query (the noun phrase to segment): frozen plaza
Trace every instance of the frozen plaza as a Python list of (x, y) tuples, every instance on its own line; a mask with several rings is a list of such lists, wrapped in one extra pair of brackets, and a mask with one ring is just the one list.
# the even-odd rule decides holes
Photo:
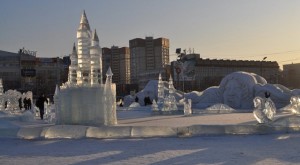
[[(57, 87), (54, 97), (54, 104), (46, 105), (45, 120), (40, 120), (35, 107), (27, 111), (18, 107), (18, 98), (32, 98), (32, 93), (22, 95), (16, 91), (0, 91), (0, 145), (0, 162), (6, 164), (166, 164), (297, 164), (299, 160), (298, 155), (300, 151), (297, 147), (300, 128), (300, 89), (291, 90), (279, 84), (270, 84), (262, 77), (253, 73), (241, 72), (234, 72), (223, 78), (219, 86), (211, 87), (203, 91), (195, 91), (187, 93), (174, 89), (172, 76), (167, 80), (162, 80), (160, 75), (157, 80), (151, 80), (144, 89), (133, 95), (129, 95), (117, 103), (115, 93), (115, 86), (112, 82), (113, 74), (110, 69), (106, 72), (106, 82), (102, 82), (101, 49), (96, 31), (91, 31), (86, 15), (83, 13), (77, 33), (77, 50), (75, 43), (70, 57), (71, 61), (68, 80), (64, 85)], [(145, 97), (150, 105), (146, 105)], [(239, 136), (223, 136), (225, 135), (241, 135)]]
[[(29, 111), (18, 107), (18, 101), (28, 97), (32, 100), (32, 93), (24, 94), (11, 90), (4, 92), (0, 83), (0, 115), (2, 124), (0, 136), (7, 137), (16, 137), (25, 139), (88, 138), (133, 138), (156, 137), (190, 137), (206, 135), (255, 134), (293, 133), (299, 131), (300, 122), (299, 118), (300, 108), (300, 89), (291, 90), (279, 84), (269, 84), (264, 78), (257, 74), (239, 71), (229, 74), (223, 78), (219, 85), (210, 87), (203, 91), (196, 91), (185, 93), (174, 88), (172, 76), (167, 80), (162, 80), (161, 75), (158, 76), (158, 80), (150, 80), (144, 89), (133, 95), (125, 96), (123, 100), (116, 102), (115, 84), (111, 82), (113, 74), (110, 69), (104, 74), (102, 70), (102, 56), (100, 43), (96, 30), (92, 32), (85, 12), (83, 11), (77, 31), (77, 44), (74, 44), (70, 57), (71, 63), (69, 67), (68, 81), (55, 89), (54, 104), (46, 104), (45, 121), (38, 120), (38, 109), (33, 105)], [(102, 83), (104, 75), (106, 75), (106, 81)]]

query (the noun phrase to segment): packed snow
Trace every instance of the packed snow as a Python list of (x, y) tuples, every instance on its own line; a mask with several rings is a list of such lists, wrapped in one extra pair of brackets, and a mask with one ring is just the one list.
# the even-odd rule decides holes
[(299, 164), (300, 160), (299, 153), (300, 139), (300, 134), (284, 134), (282, 135), (262, 135), (240, 136), (215, 136), (203, 137), (181, 138), (157, 138), (135, 139), (106, 139), (102, 140), (96, 139), (64, 140), (36, 140), (0, 139), (0, 160), (1, 164), (20, 164), (24, 165), (41, 164), (54, 165), (58, 164), (73, 165), (106, 164), (114, 165), (151, 164), (157, 165), (174, 164), (180, 164), (185, 165), (189, 164), (210, 165), (223, 165), (242, 164), (246, 165), (255, 164), (259, 165), (268, 164), (276, 165)]

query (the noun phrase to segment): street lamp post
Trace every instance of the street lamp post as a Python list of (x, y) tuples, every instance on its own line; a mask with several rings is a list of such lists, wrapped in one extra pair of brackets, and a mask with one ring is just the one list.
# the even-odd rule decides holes
[(265, 57), (261, 60), (260, 73), (260, 74), (263, 78), (263, 73), (262, 75), (263, 71), (263, 68), (262, 67), (263, 61), (267, 59), (267, 57)]

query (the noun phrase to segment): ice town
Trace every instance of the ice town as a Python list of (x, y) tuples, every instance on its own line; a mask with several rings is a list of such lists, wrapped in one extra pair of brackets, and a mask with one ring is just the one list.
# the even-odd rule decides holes
[[(175, 89), (174, 84), (178, 87), (185, 85), (178, 83), (180, 79), (185, 79), (183, 73), (194, 75), (195, 71), (189, 67), (194, 63), (187, 59), (187, 63), (182, 61), (189, 56), (182, 57), (177, 61), (183, 71), (176, 74), (174, 79), (170, 73), (164, 81), (161, 76), (168, 74), (157, 69), (154, 78), (146, 83), (141, 90), (125, 96), (117, 100), (116, 93), (116, 84), (112, 82), (114, 74), (110, 66), (104, 71), (102, 64), (103, 58), (98, 35), (96, 29), (92, 31), (85, 12), (81, 15), (79, 27), (77, 31), (77, 44), (74, 43), (70, 58), (70, 62), (67, 82), (57, 86), (53, 97), (54, 103), (45, 102), (45, 118), (42, 122), (39, 118), (40, 110), (35, 104), (31, 91), (24, 93), (13, 90), (3, 91), (4, 82), (0, 81), (0, 110), (1, 118), (9, 125), (12, 121), (18, 124), (5, 132), (12, 136), (27, 139), (50, 138), (111, 138), (144, 137), (166, 137), (175, 136), (185, 137), (214, 134), (261, 134), (287, 132), (298, 132), (300, 125), (300, 89), (292, 89), (276, 83), (270, 83), (261, 75), (255, 73), (243, 71), (234, 71), (223, 77), (217, 86), (211, 86), (201, 91), (191, 91), (187, 92)], [(25, 108), (23, 104), (25, 99), (30, 99), (30, 108)], [(30, 128), (26, 125), (31, 122)]]

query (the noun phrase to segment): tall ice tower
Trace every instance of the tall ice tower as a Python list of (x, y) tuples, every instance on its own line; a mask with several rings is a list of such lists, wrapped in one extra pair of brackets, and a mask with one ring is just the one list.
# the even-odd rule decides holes
[(87, 86), (89, 83), (90, 85), (90, 72), (91, 74), (90, 67), (90, 51), (89, 49), (91, 45), (91, 32), (90, 27), (85, 11), (84, 11), (81, 17), (80, 23), (79, 27), (77, 31), (78, 51), (78, 61), (77, 80), (77, 84), (80, 85)]
[(90, 55), (91, 75), (91, 85), (93, 86), (99, 84), (99, 83), (102, 84), (102, 54), (101, 49), (99, 43), (99, 39), (96, 30), (94, 30), (94, 31), (91, 44), (90, 51)]
[[(80, 24), (77, 33), (77, 51), (74, 43), (72, 54), (71, 52), (70, 57), (71, 63), (69, 67), (69, 73), (68, 82), (64, 83), (60, 88), (57, 87), (54, 98), (56, 106), (55, 108), (56, 112), (56, 124), (62, 124), (91, 125), (95, 126), (106, 125), (117, 125), (116, 108), (116, 85), (110, 81), (108, 81), (103, 84), (102, 79), (102, 51), (99, 43), (99, 39), (96, 30), (91, 32), (89, 23), (85, 12), (85, 10), (81, 16)], [(113, 75), (110, 68), (106, 79), (111, 80)]]

